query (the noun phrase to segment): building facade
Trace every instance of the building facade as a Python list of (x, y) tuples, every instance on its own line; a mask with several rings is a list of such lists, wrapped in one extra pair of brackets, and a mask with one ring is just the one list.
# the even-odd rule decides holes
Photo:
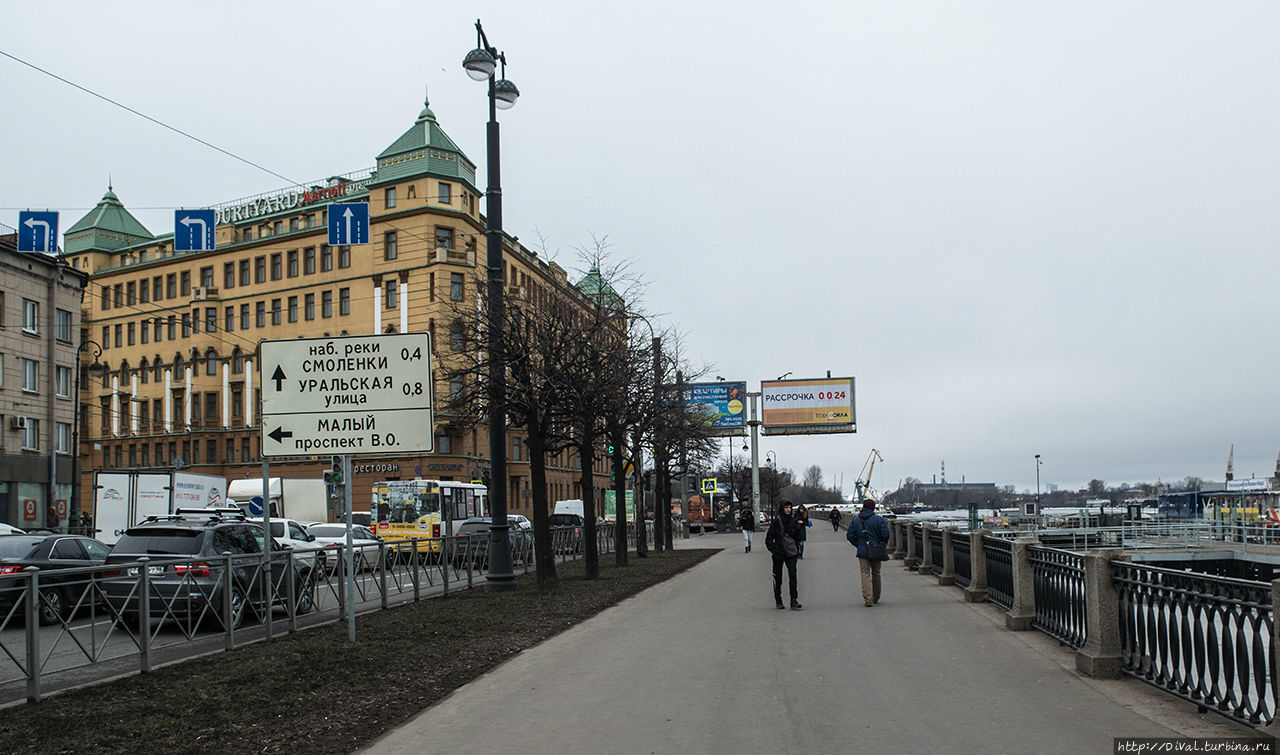
[(88, 276), (51, 255), (17, 252), (16, 235), (0, 236), (0, 521), (28, 530), (65, 525), (72, 502), (77, 351), (81, 336), (81, 302)]
[[(408, 130), (378, 155), (373, 168), (216, 206), (215, 250), (176, 253), (173, 234), (152, 235), (109, 190), (97, 207), (65, 233), (65, 254), (71, 266), (91, 277), (83, 311), (89, 338), (101, 345), (105, 371), (83, 393), (82, 485), (90, 492), (93, 470), (181, 469), (233, 478), (261, 476), (261, 380), (257, 346), (264, 340), (410, 332), (430, 332), (437, 366), (461, 348), (459, 307), (477, 306), (484, 269), (484, 230), (474, 165), (440, 127), (428, 105)], [(439, 399), (459, 390), (436, 376), (435, 453), (354, 459), (353, 501), (367, 504), (375, 481), (408, 479), (472, 480), (488, 473), (488, 438), (483, 422), (441, 413)], [(506, 238), (504, 272), (509, 297), (536, 299), (569, 284), (565, 271)], [(331, 248), (327, 243), (327, 203), (368, 201), (370, 207), (371, 244)], [(528, 461), (518, 428), (508, 436), (508, 511), (531, 515)], [(567, 452), (549, 461), (549, 500), (578, 497), (576, 460)], [(272, 459), (271, 476), (318, 477), (331, 461), (329, 456)]]

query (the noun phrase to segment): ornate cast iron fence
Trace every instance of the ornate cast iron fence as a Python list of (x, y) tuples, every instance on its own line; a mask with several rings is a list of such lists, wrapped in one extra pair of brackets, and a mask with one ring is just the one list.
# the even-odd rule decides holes
[(1082, 648), (1087, 638), (1084, 556), (1070, 551), (1044, 547), (1032, 547), (1028, 555), (1032, 566), (1036, 614), (1032, 625), (1073, 648)]
[(983, 550), (986, 561), (988, 588), (988, 600), (1009, 610), (1013, 604), (1012, 541), (988, 535), (983, 537)]

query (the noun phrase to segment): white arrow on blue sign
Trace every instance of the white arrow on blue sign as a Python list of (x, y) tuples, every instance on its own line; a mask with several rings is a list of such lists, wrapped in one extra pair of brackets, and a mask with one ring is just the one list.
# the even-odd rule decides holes
[(215, 212), (211, 209), (201, 210), (175, 210), (174, 241), (174, 251), (206, 251), (215, 249)]
[(333, 203), (328, 205), (328, 242), (329, 246), (360, 245), (369, 244), (370, 224), (369, 204), (364, 202), (354, 203)]
[(53, 211), (21, 211), (19, 215), (18, 238), (18, 252), (35, 252), (54, 253), (58, 250), (56, 242), (58, 231), (58, 213)]

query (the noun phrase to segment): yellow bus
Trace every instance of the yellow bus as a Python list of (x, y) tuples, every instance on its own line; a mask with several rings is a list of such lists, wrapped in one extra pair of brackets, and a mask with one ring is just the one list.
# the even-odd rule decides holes
[(374, 484), (370, 512), (375, 535), (393, 545), (406, 543), (412, 539), (420, 539), (418, 550), (425, 553), (439, 553), (440, 541), (428, 539), (450, 536), (455, 533), (454, 524), (470, 517), (489, 515), (487, 487), (482, 484), (451, 481), (417, 479), (400, 481), (385, 481)]

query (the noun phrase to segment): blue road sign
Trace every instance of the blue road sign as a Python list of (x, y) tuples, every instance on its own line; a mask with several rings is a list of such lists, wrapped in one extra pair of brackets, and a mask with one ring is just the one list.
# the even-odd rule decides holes
[(369, 244), (370, 224), (369, 204), (364, 201), (354, 203), (333, 203), (328, 205), (328, 244), (332, 246)]
[(35, 252), (56, 253), (57, 249), (58, 225), (58, 213), (51, 211), (21, 211), (19, 215), (18, 236), (18, 252)]
[(174, 237), (174, 251), (205, 251), (214, 249), (215, 213), (211, 208), (202, 210), (175, 210)]
[(263, 500), (261, 496), (255, 496), (250, 499), (250, 501), (247, 506), (250, 516), (261, 516), (263, 512)]

